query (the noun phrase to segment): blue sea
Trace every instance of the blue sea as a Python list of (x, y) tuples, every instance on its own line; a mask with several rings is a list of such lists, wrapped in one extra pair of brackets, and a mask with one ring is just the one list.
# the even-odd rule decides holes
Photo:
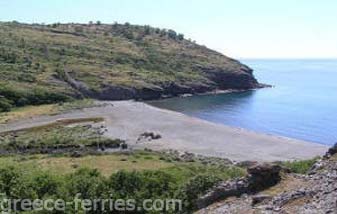
[(269, 84), (275, 86), (272, 88), (267, 88), (251, 91), (227, 94), (209, 95), (204, 95), (180, 98), (173, 98), (156, 101), (149, 103), (155, 106), (180, 112), (189, 115), (217, 123), (243, 128), (259, 132), (289, 137), (329, 145), (334, 144), (337, 140), (337, 60), (243, 60), (241, 61), (254, 69), (254, 73), (259, 82)]

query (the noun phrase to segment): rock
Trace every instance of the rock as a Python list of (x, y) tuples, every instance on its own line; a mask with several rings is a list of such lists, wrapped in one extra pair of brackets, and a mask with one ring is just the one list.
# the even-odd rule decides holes
[(257, 194), (259, 195), (252, 196), (252, 205), (255, 206), (255, 205), (263, 202), (267, 200), (270, 200), (272, 197), (268, 195), (261, 194)]
[(328, 151), (324, 156), (324, 158), (328, 158), (332, 156), (337, 153), (337, 143), (335, 143), (331, 148), (330, 147)]
[(278, 165), (272, 164), (268, 164), (264, 163), (266, 164), (259, 164), (248, 168), (247, 171), (249, 175), (248, 177), (249, 185), (249, 190), (254, 192), (257, 191), (262, 190), (266, 188), (274, 185), (278, 183), (281, 179), (280, 175), (281, 167)]
[(211, 204), (224, 199), (228, 197), (235, 196), (240, 196), (245, 193), (253, 193), (257, 191), (262, 190), (268, 187), (270, 187), (278, 183), (281, 179), (280, 174), (281, 168), (279, 165), (271, 164), (258, 164), (248, 168), (247, 173), (248, 171), (248, 176), (244, 178), (231, 180), (229, 181), (223, 182), (219, 184), (213, 188), (205, 195), (197, 200), (197, 207), (200, 209), (204, 208)]
[(239, 196), (244, 193), (247, 192), (248, 185), (248, 181), (243, 178), (241, 179), (236, 179), (229, 181), (221, 183), (215, 187), (205, 195), (204, 196), (199, 198), (196, 203), (199, 210), (200, 209), (204, 208), (209, 205), (226, 198), (228, 197), (235, 196)]
[(239, 167), (241, 167), (246, 168), (254, 166), (258, 164), (258, 162), (256, 161), (242, 161), (235, 164)]
[(162, 136), (160, 134), (152, 132), (145, 132), (141, 134), (140, 135), (137, 140), (136, 143), (140, 143), (143, 140), (149, 140), (147, 141), (156, 140), (162, 138)]
[(83, 156), (82, 155), (80, 152), (76, 151), (73, 152), (69, 155), (74, 158), (78, 158)]

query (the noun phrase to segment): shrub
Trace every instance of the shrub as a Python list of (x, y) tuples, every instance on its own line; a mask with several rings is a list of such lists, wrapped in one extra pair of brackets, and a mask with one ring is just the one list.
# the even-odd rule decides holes
[(168, 30), (167, 35), (168, 33), (168, 37), (172, 39), (176, 39), (177, 37), (177, 33), (173, 30)]
[(104, 192), (106, 192), (105, 183), (104, 177), (102, 176), (98, 170), (94, 169), (92, 169), (82, 168), (67, 177), (67, 189), (70, 195), (74, 196), (79, 193), (80, 194), (80, 198), (87, 199), (94, 199), (101, 198)]
[(34, 87), (29, 89), (23, 88), (19, 88), (12, 86), (0, 83), (0, 111), (9, 111), (11, 107), (15, 106), (34, 105), (47, 104), (63, 102), (70, 101), (71, 99), (70, 97), (61, 93), (54, 92), (40, 87)]
[(10, 111), (13, 106), (12, 107), (12, 102), (4, 97), (0, 96), (0, 112), (6, 112)]
[(203, 194), (221, 180), (220, 178), (214, 176), (206, 175), (197, 175), (197, 176), (193, 178), (188, 182), (181, 187), (180, 188), (177, 194), (177, 198), (178, 198), (184, 201), (183, 208), (183, 214), (187, 211), (192, 211), (197, 209), (196, 204), (196, 200)]
[(182, 34), (178, 34), (178, 38), (179, 40), (183, 40), (184, 39), (184, 35)]
[(282, 165), (290, 169), (292, 172), (302, 174), (306, 174), (308, 171), (313, 165), (317, 160), (319, 158), (312, 158), (314, 159), (305, 160), (295, 161), (291, 161), (283, 162)]

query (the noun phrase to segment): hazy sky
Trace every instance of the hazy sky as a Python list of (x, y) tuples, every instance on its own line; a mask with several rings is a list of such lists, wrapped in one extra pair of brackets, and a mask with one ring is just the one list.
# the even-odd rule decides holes
[(122, 22), (129, 22), (135, 24), (148, 24), (156, 27), (171, 28), (198, 42), (232, 57), (255, 58), (337, 58), (337, 0), (199, 0), (75, 0), (57, 0), (53, 1), (41, 0), (0, 0), (0, 21), (7, 21), (15, 20), (25, 22), (51, 23), (56, 22), (77, 22), (86, 23), (91, 20), (99, 20), (105, 23)]

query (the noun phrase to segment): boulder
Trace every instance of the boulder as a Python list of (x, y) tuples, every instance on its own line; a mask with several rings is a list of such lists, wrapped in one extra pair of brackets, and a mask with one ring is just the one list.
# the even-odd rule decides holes
[[(275, 164), (269, 164), (265, 163), (263, 164), (257, 164), (248, 168), (247, 170), (248, 174), (246, 177), (223, 182), (219, 184), (214, 187), (205, 195), (201, 197), (197, 200), (197, 207), (200, 209), (207, 207), (209, 205), (221, 200), (234, 196), (239, 196), (246, 193), (250, 194), (265, 189), (274, 185), (278, 183), (281, 179), (280, 175), (281, 167)], [(256, 199), (256, 204), (258, 201), (265, 200), (266, 198), (261, 197)]]
[(269, 195), (261, 194), (256, 195), (252, 196), (252, 205), (255, 206), (257, 204), (264, 202), (268, 200), (271, 200), (272, 197)]
[(324, 156), (324, 158), (328, 158), (332, 156), (337, 153), (337, 143), (335, 143), (331, 148), (330, 147), (328, 151)]
[(249, 167), (247, 170), (248, 174), (249, 190), (253, 192), (259, 191), (276, 184), (281, 180), (280, 173), (281, 169), (282, 169), (279, 165), (271, 164), (263, 163), (265, 164), (258, 164), (254, 166)]

